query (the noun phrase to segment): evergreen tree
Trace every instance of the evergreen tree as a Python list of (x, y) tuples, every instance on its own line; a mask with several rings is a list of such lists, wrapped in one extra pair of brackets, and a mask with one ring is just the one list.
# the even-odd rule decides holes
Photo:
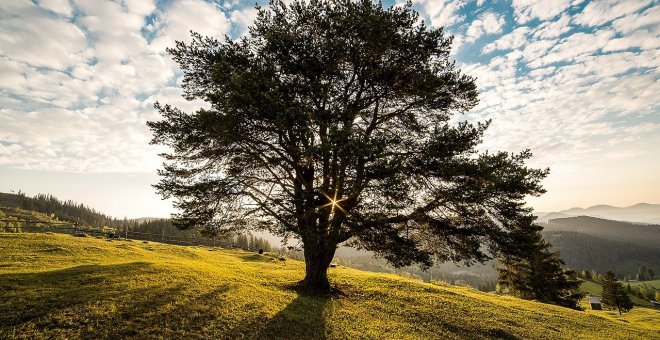
[(175, 216), (178, 226), (185, 229), (214, 223), (233, 233), (249, 228), (268, 229), (279, 236), (299, 238), (303, 245), (306, 272), (302, 283), (313, 290), (326, 291), (330, 288), (327, 271), (339, 244), (351, 240), (353, 245), (371, 251), (399, 267), (417, 264), (427, 269), (437, 262), (453, 261), (470, 264), (489, 260), (493, 254), (516, 250), (509, 234), (523, 222), (534, 218), (524, 203), (525, 197), (543, 193), (540, 181), (548, 171), (528, 168), (525, 163), (532, 153), (480, 152), (478, 146), (489, 123), (454, 122), (453, 115), (468, 111), (478, 103), (475, 79), (461, 73), (450, 59), (451, 40), (442, 29), (425, 26), (410, 4), (386, 8), (377, 1), (331, 0), (293, 1), (290, 5), (273, 0), (268, 7), (261, 7), (248, 35), (238, 41), (209, 39), (195, 33), (190, 44), (179, 42), (169, 51), (184, 72), (183, 87), (186, 98), (206, 100), (210, 107), (190, 114), (171, 106), (155, 103), (164, 120), (148, 123), (154, 134), (153, 143), (171, 147), (157, 189), (166, 198), (173, 197), (180, 213)]
[(639, 267), (637, 274), (637, 280), (640, 281), (644, 281), (649, 280), (649, 275), (648, 270), (646, 266), (643, 265)]
[(535, 226), (521, 230), (516, 237), (520, 247), (519, 251), (507, 254), (499, 258), (500, 263), (504, 266), (496, 268), (499, 274), (498, 285), (502, 292), (525, 299), (536, 300), (579, 310), (579, 300), (585, 295), (578, 290), (580, 283), (576, 278), (575, 272), (563, 268), (564, 264), (558, 253), (550, 251), (550, 244), (543, 239), (540, 233), (542, 227)]
[(632, 302), (626, 291), (624, 290), (623, 286), (617, 279), (616, 275), (611, 271), (607, 271), (604, 276), (603, 286), (602, 290), (601, 301), (602, 304), (618, 310), (620, 314), (623, 312), (627, 312), (633, 308)]

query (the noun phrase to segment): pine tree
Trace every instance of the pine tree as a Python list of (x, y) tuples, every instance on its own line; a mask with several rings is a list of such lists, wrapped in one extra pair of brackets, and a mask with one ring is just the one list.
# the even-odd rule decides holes
[(637, 279), (638, 281), (642, 281), (649, 280), (648, 269), (646, 268), (647, 267), (643, 265), (638, 268)]
[(541, 227), (534, 224), (526, 228), (522, 228), (518, 236), (520, 251), (515, 254), (508, 254), (499, 258), (502, 267), (497, 268), (499, 274), (498, 285), (501, 291), (525, 299), (536, 300), (541, 302), (554, 304), (579, 310), (579, 300), (585, 295), (578, 290), (580, 283), (576, 278), (576, 272), (563, 269), (564, 263), (557, 252), (551, 252), (550, 244), (543, 239), (540, 233)]
[(623, 312), (627, 312), (633, 308), (632, 302), (626, 291), (624, 290), (623, 286), (617, 279), (616, 275), (611, 271), (607, 271), (604, 276), (603, 286), (601, 298), (602, 304), (618, 310), (620, 315)]

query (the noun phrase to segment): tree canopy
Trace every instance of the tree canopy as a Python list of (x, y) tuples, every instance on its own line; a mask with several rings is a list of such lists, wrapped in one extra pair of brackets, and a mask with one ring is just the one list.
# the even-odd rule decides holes
[(187, 100), (204, 99), (211, 107), (187, 113), (169, 105), (155, 104), (164, 119), (148, 123), (154, 134), (153, 143), (170, 146), (157, 188), (164, 197), (174, 197), (180, 212), (174, 217), (181, 228), (212, 226), (229, 233), (248, 228), (260, 228), (302, 241), (307, 269), (305, 283), (320, 290), (329, 288), (326, 272), (337, 246), (343, 242), (374, 252), (399, 267), (417, 263), (426, 268), (437, 262), (452, 261), (470, 264), (516, 248), (510, 232), (532, 225), (533, 217), (523, 198), (544, 192), (539, 183), (548, 171), (525, 167), (530, 151), (515, 154), (477, 151), (489, 121), (471, 123), (456, 116), (478, 105), (476, 81), (458, 70), (450, 57), (451, 38), (440, 28), (427, 27), (409, 5), (386, 8), (374, 1), (312, 1), (286, 4), (278, 0), (261, 9), (248, 35), (239, 40), (207, 38), (193, 32), (192, 43), (179, 42), (168, 50), (184, 72), (183, 87)]
[(500, 256), (499, 261), (501, 265), (497, 270), (499, 275), (498, 282), (499, 291), (521, 298), (554, 304), (575, 309), (580, 309), (579, 302), (585, 295), (579, 291), (580, 281), (576, 279), (577, 274), (573, 271), (563, 269), (565, 263), (560, 257), (559, 252), (554, 252), (550, 250), (551, 245), (542, 238), (540, 226), (532, 226), (512, 232), (512, 236), (516, 239), (517, 249), (506, 252)]
[(605, 305), (618, 310), (619, 314), (630, 311), (633, 307), (631, 300), (623, 286), (617, 279), (616, 275), (611, 271), (607, 271), (604, 276), (603, 287), (601, 301)]

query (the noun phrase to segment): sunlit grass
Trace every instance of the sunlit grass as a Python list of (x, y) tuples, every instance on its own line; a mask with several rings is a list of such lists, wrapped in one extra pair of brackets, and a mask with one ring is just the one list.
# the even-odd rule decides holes
[(185, 247), (137, 241), (109, 241), (93, 238), (76, 238), (68, 235), (22, 234), (5, 234), (0, 234), (0, 338), (105, 338), (155, 337), (172, 338), (392, 338), (411, 339), (442, 338), (637, 338), (659, 338), (660, 311), (638, 308), (621, 317), (608, 312), (580, 312), (554, 306), (493, 295), (462, 287), (432, 285), (392, 275), (377, 274), (340, 267), (330, 269), (331, 281), (343, 292), (330, 296), (309, 296), (292, 287), (303, 275), (303, 263), (291, 260), (280, 261), (272, 254), (259, 255), (236, 250), (211, 251), (207, 248)]

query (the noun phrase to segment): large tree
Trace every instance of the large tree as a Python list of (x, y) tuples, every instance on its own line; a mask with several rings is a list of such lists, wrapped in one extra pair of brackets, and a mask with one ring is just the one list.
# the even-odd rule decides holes
[(212, 39), (193, 34), (192, 43), (177, 42), (176, 47), (168, 50), (184, 72), (183, 87), (186, 98), (206, 100), (211, 106), (190, 114), (168, 105), (155, 104), (164, 120), (148, 123), (154, 134), (153, 143), (170, 146), (157, 188), (164, 197), (174, 197), (179, 213), (174, 217), (181, 228), (212, 226), (231, 233), (246, 228), (263, 228), (282, 236), (298, 238), (303, 244), (306, 266), (305, 285), (318, 290), (328, 290), (327, 269), (339, 244), (346, 242), (384, 257), (395, 266), (418, 264), (427, 268), (435, 262), (454, 261), (470, 264), (516, 248), (510, 232), (528, 225), (534, 219), (522, 199), (542, 192), (539, 182), (548, 171), (531, 169), (523, 164), (531, 155), (527, 150), (519, 154), (479, 152), (477, 148), (489, 122), (470, 123), (453, 116), (468, 111), (478, 103), (475, 79), (461, 73), (450, 59), (451, 37), (447, 37), (441, 28), (428, 28), (410, 6), (386, 8), (371, 1), (311, 1), (288, 4), (273, 0), (267, 8), (262, 8), (248, 35), (237, 41)]

